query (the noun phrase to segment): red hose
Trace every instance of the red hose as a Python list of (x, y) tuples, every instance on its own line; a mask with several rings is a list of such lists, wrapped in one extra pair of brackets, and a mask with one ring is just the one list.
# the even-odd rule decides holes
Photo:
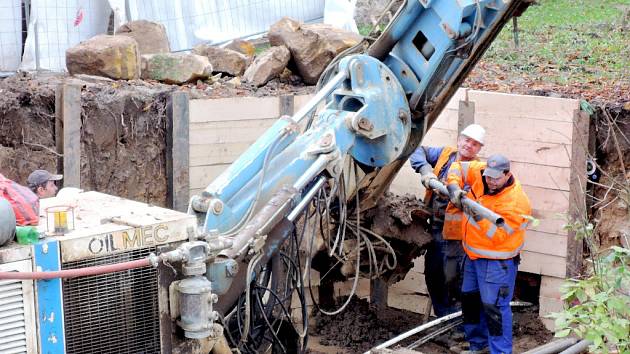
[(71, 278), (85, 276), (90, 276), (121, 271), (150, 266), (151, 264), (149, 258), (119, 263), (74, 269), (54, 271), (34, 272), (0, 272), (0, 280), (9, 279), (25, 279), (36, 280), (62, 278)]

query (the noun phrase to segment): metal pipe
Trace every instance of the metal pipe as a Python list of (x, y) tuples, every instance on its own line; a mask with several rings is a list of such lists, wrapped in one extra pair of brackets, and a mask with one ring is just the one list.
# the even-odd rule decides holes
[(298, 123), (312, 111), (321, 101), (329, 96), (337, 87), (340, 84), (348, 77), (347, 71), (341, 71), (329, 80), (315, 96), (304, 106), (297, 112), (292, 116), (292, 120), (297, 123)]
[(296, 190), (301, 191), (308, 183), (312, 181), (314, 177), (320, 173), (326, 166), (329, 162), (329, 158), (328, 154), (321, 154), (317, 159), (297, 180), (293, 185)]
[[(505, 222), (503, 218), (499, 215), (491, 210), (472, 200), (468, 198), (462, 198), (462, 205), (470, 209), (483, 218), (486, 219), (498, 227), (504, 226)], [(448, 191), (446, 187), (443, 183), (436, 179), (429, 180), (429, 187), (435, 190), (444, 195), (449, 195)]]
[(401, 341), (407, 338), (439, 324), (446, 322), (459, 317), (462, 315), (462, 311), (458, 311), (451, 314), (437, 319), (422, 325), (406, 332), (385, 342), (366, 352), (363, 354), (371, 354), (373, 350), (383, 349), (388, 347)]
[(543, 345), (530, 350), (522, 354), (552, 354), (557, 353), (577, 343), (578, 339), (576, 338), (566, 338), (550, 342)]
[(577, 343), (573, 345), (565, 350), (559, 353), (560, 354), (576, 354), (583, 353), (592, 343), (592, 341), (588, 340), (582, 340)]
[(151, 262), (149, 258), (142, 259), (120, 263), (81, 268), (55, 271), (29, 272), (0, 272), (0, 280), (9, 279), (20, 279), (37, 280), (61, 278), (71, 278), (97, 275), (122, 271), (150, 266)]
[(325, 177), (321, 176), (310, 190), (306, 193), (302, 199), (294, 209), (290, 213), (287, 218), (289, 221), (294, 222), (303, 210), (308, 204), (315, 195), (321, 188), (324, 184), (326, 179)]
[(442, 334), (447, 332), (454, 328), (463, 323), (463, 320), (457, 319), (451, 323), (419, 339), (406, 348), (412, 350), (420, 346)]
[[(462, 315), (462, 311), (459, 311), (446, 316), (445, 316), (424, 324), (408, 331), (377, 346), (364, 353), (365, 354), (371, 354), (373, 350), (384, 349), (405, 339), (411, 336), (421, 332), (427, 329), (459, 317)], [(517, 301), (511, 301), (510, 304), (511, 307), (527, 307), (533, 305), (529, 302)]]

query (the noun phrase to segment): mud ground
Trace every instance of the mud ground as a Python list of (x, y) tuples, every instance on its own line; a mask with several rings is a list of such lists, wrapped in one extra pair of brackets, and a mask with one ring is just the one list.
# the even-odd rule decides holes
[[(311, 321), (314, 325), (311, 335), (309, 349), (311, 354), (363, 353), (371, 348), (388, 340), (423, 323), (421, 314), (392, 308), (379, 312), (365, 300), (360, 300), (355, 298), (344, 312), (336, 316), (314, 315)], [(521, 353), (534, 348), (550, 341), (553, 336), (538, 319), (538, 307), (514, 310), (514, 325), (513, 330), (514, 342), (514, 353)], [(451, 331), (446, 334), (415, 349), (420, 352), (430, 354), (456, 353), (448, 349), (453, 342), (452, 336), (455, 332)], [(421, 336), (413, 336), (399, 344), (404, 347), (416, 341)]]

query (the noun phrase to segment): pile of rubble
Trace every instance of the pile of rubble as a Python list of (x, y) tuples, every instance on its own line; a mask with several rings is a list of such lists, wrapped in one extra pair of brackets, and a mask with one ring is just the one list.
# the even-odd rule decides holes
[(165, 27), (160, 24), (143, 20), (135, 21), (124, 24), (115, 31), (115, 35), (98, 35), (67, 50), (66, 55), (66, 66), (71, 75), (85, 74), (105, 77), (116, 80), (129, 80), (136, 79), (155, 80), (169, 84), (180, 84), (207, 79), (217, 74), (233, 76), (237, 82), (243, 80), (252, 85), (261, 86), (278, 77), (298, 74), (305, 84), (315, 84), (326, 67), (337, 54), (359, 43), (363, 39), (360, 35), (342, 30), (323, 24), (304, 24), (286, 17), (271, 26), (268, 35), (270, 47), (258, 54), (254, 45), (250, 42), (242, 40), (235, 40), (222, 47), (203, 44), (194, 47), (190, 53), (171, 53)]

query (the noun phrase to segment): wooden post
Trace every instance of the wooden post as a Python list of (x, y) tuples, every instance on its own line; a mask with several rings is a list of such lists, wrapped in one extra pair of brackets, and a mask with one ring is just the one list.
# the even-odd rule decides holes
[(286, 115), (291, 116), (294, 114), (294, 96), (292, 95), (284, 95), (279, 97), (279, 112), (280, 116)]
[(190, 180), (189, 151), (189, 97), (187, 93), (183, 92), (174, 92), (168, 105), (167, 110), (168, 117), (167, 122), (167, 150), (166, 154), (167, 184), (167, 203), (172, 209), (184, 212), (187, 210), (189, 199)]
[(56, 151), (59, 155), (57, 158), (56, 174), (63, 174), (63, 108), (63, 84), (59, 84), (56, 88), (55, 93), (55, 133)]
[(370, 287), (370, 301), (375, 307), (379, 313), (387, 308), (388, 298), (388, 285), (386, 281), (380, 278), (376, 278), (371, 280)]
[(471, 124), (475, 123), (475, 102), (466, 100), (459, 100), (458, 119), (458, 136), (464, 128)]
[[(573, 123), (570, 182), (569, 207), (569, 218), (571, 222), (578, 220), (582, 220), (586, 221), (586, 196), (587, 180), (586, 167), (587, 151), (589, 140), (589, 132), (590, 118), (588, 114), (580, 110), (576, 110), (574, 114)], [(569, 229), (567, 238), (566, 277), (574, 277), (578, 275), (580, 271), (582, 263), (583, 244), (581, 240), (576, 240), (576, 231)]]
[(81, 152), (81, 128), (82, 124), (81, 119), (81, 85), (77, 83), (69, 82), (63, 84), (61, 102), (62, 100), (61, 119), (59, 123), (62, 128), (62, 141), (60, 144), (63, 148), (63, 186), (80, 188), (81, 184), (81, 172), (80, 168)]

